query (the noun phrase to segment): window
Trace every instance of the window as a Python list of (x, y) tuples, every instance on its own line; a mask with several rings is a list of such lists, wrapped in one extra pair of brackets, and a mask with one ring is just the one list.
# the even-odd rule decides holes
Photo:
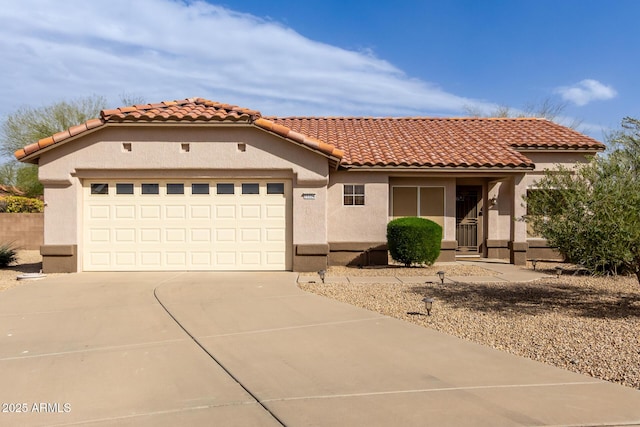
[(444, 187), (425, 187), (403, 186), (394, 186), (392, 189), (392, 195), (391, 216), (395, 218), (399, 217), (414, 216), (422, 217), (431, 220), (444, 227), (445, 197)]
[(166, 183), (167, 194), (184, 194), (184, 184), (180, 183), (168, 183), (167, 185)]
[(108, 194), (108, 184), (104, 183), (94, 183), (96, 184), (91, 184), (91, 194), (95, 194), (106, 195)]
[(192, 184), (192, 194), (209, 194), (210, 189), (209, 188), (209, 184), (207, 183), (196, 183)]
[(217, 183), (216, 188), (217, 194), (234, 194), (234, 184), (232, 183)]
[(267, 194), (284, 194), (284, 183), (267, 183)]
[(121, 194), (130, 195), (134, 194), (134, 185), (131, 183), (117, 183), (116, 186), (116, 194)]
[(144, 184), (143, 182), (142, 187), (142, 194), (156, 195), (159, 194), (159, 184), (150, 183)]
[(351, 184), (344, 184), (344, 189), (343, 205), (365, 205), (365, 199), (364, 184), (357, 185)]
[(259, 184), (255, 183), (243, 183), (242, 186), (242, 194), (259, 194)]

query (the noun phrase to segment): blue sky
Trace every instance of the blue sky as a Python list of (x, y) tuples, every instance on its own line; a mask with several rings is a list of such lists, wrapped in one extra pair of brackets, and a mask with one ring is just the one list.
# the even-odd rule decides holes
[(197, 96), (260, 110), (264, 115), (465, 116), (468, 108), (489, 112), (501, 104), (517, 109), (549, 98), (567, 104), (565, 121), (582, 120), (581, 130), (602, 141), (602, 130), (616, 129), (624, 116), (639, 117), (640, 89), (636, 76), (639, 68), (640, 2), (629, 0), (603, 1), (577, 0), (500, 1), (496, 0), (371, 2), (346, 0), (207, 2), (160, 0), (63, 1), (25, 0), (4, 3), (0, 13), (0, 82), (0, 119), (21, 106), (35, 106), (96, 94), (106, 96), (110, 107), (119, 106), (122, 93), (152, 102)]

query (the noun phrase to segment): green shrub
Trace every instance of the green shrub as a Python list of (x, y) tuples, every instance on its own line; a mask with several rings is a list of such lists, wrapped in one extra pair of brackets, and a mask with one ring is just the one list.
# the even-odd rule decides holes
[(394, 220), (388, 223), (387, 230), (387, 242), (391, 257), (395, 260), (402, 263), (407, 267), (415, 263), (431, 265), (438, 258), (440, 251), (442, 236), (442, 227), (434, 222), (423, 218), (413, 217), (402, 217)]
[(37, 199), (19, 196), (7, 196), (0, 198), (0, 212), (9, 213), (41, 213), (44, 209), (44, 204), (41, 200)]
[(7, 243), (0, 245), (0, 268), (6, 267), (13, 262), (17, 261), (17, 248), (11, 243)]

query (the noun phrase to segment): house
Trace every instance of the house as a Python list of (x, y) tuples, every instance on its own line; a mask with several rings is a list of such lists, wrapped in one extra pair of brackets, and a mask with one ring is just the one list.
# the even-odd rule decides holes
[(525, 264), (527, 258), (545, 256), (545, 241), (527, 234), (526, 223), (517, 220), (527, 212), (522, 198), (546, 169), (558, 164), (571, 165), (604, 149), (602, 143), (566, 127), (539, 118), (376, 118), (354, 117), (264, 117), (257, 111), (198, 98), (104, 110), (99, 117), (29, 145), (14, 153), (19, 160), (39, 165), (39, 176), (45, 188), (45, 237), (41, 248), (45, 272), (173, 270), (279, 270), (312, 271), (336, 264), (386, 263), (386, 223), (396, 217), (415, 215), (428, 218), (444, 226), (440, 261), (452, 261), (461, 254), (508, 259), (514, 264)]

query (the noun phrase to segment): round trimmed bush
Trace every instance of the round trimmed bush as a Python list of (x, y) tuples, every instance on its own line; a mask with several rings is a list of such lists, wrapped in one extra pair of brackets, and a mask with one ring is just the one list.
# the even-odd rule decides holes
[(391, 257), (396, 261), (403, 263), (407, 267), (413, 264), (423, 264), (432, 265), (439, 256), (442, 237), (442, 227), (433, 221), (422, 218), (414, 217), (404, 217), (393, 220), (387, 224), (387, 243)]

